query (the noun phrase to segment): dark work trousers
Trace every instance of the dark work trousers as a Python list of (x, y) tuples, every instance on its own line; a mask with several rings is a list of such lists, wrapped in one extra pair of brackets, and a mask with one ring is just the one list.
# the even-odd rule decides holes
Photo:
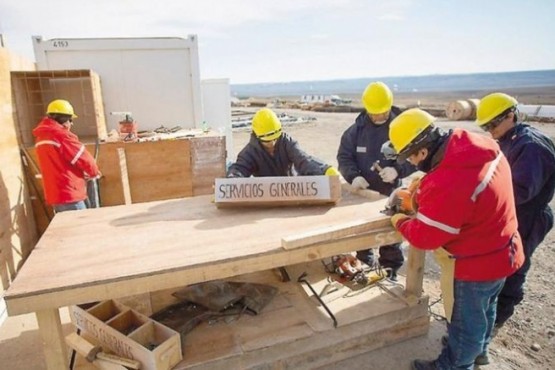
[[(379, 249), (379, 255), (380, 255), (378, 260), (381, 266), (385, 268), (391, 268), (396, 271), (403, 265), (404, 259), (402, 251), (399, 243), (390, 245), (382, 246)], [(372, 267), (374, 263), (375, 259), (373, 249), (358, 250), (356, 255), (358, 259)]]
[(527, 274), (531, 266), (531, 259), (534, 252), (541, 243), (549, 231), (553, 226), (553, 215), (550, 209), (546, 208), (533, 224), (531, 230), (525, 235), (521, 235), (525, 254), (525, 261), (521, 268), (512, 275), (508, 277), (498, 298), (496, 324), (501, 325), (513, 315), (515, 308), (523, 299), (524, 295), (524, 285)]

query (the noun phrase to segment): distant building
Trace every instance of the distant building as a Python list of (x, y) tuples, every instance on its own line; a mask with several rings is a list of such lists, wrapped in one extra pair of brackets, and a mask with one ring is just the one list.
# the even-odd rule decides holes
[(351, 100), (342, 99), (339, 95), (327, 95), (309, 94), (307, 95), (302, 95), (299, 101), (302, 104), (313, 104), (336, 105), (343, 105), (351, 103)]

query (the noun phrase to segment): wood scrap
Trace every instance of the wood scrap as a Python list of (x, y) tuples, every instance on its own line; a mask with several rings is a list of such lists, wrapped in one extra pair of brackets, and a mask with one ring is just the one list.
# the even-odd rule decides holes
[(134, 369), (140, 369), (140, 365), (139, 361), (134, 360), (102, 352), (102, 347), (94, 345), (74, 332), (65, 337), (66, 343), (80, 355), (100, 369), (111, 370), (126, 370), (127, 368)]
[(384, 215), (383, 217), (370, 219), (361, 220), (320, 228), (311, 231), (284, 237), (281, 241), (282, 248), (289, 250), (313, 244), (334, 240), (336, 240), (372, 231), (390, 226), (390, 222), (389, 217)]

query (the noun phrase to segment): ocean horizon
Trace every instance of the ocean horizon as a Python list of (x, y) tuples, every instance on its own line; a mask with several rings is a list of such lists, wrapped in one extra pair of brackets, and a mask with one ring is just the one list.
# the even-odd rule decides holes
[(369, 77), (359, 78), (312, 81), (300, 81), (242, 84), (231, 84), (231, 95), (239, 98), (250, 97), (299, 96), (309, 94), (322, 94), (326, 95), (335, 94), (360, 94), (371, 81), (381, 81), (387, 84), (395, 93), (428, 92), (460, 91), (523, 88), (546, 87), (555, 86), (555, 69), (551, 70), (523, 71), (512, 72), (461, 74), (450, 74), (415, 76), (384, 77), (374, 78)]

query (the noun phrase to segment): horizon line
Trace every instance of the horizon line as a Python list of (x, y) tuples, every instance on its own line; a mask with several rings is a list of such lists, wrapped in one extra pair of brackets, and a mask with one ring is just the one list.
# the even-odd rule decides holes
[(420, 77), (443, 76), (463, 76), (472, 75), (495, 74), (523, 73), (528, 72), (546, 72), (555, 71), (555, 67), (550, 69), (522, 70), (500, 71), (494, 72), (488, 71), (490, 72), (459, 73), (439, 73), (433, 74), (411, 75), (384, 76), (378, 77), (359, 77), (339, 78), (316, 80), (300, 80), (278, 81), (251, 82), (247, 83), (231, 83), (230, 86), (247, 85), (276, 84), (302, 83), (321, 82), (343, 81), (354, 80), (359, 80), (366, 79), (379, 81), (381, 79), (388, 79), (412, 77)]

